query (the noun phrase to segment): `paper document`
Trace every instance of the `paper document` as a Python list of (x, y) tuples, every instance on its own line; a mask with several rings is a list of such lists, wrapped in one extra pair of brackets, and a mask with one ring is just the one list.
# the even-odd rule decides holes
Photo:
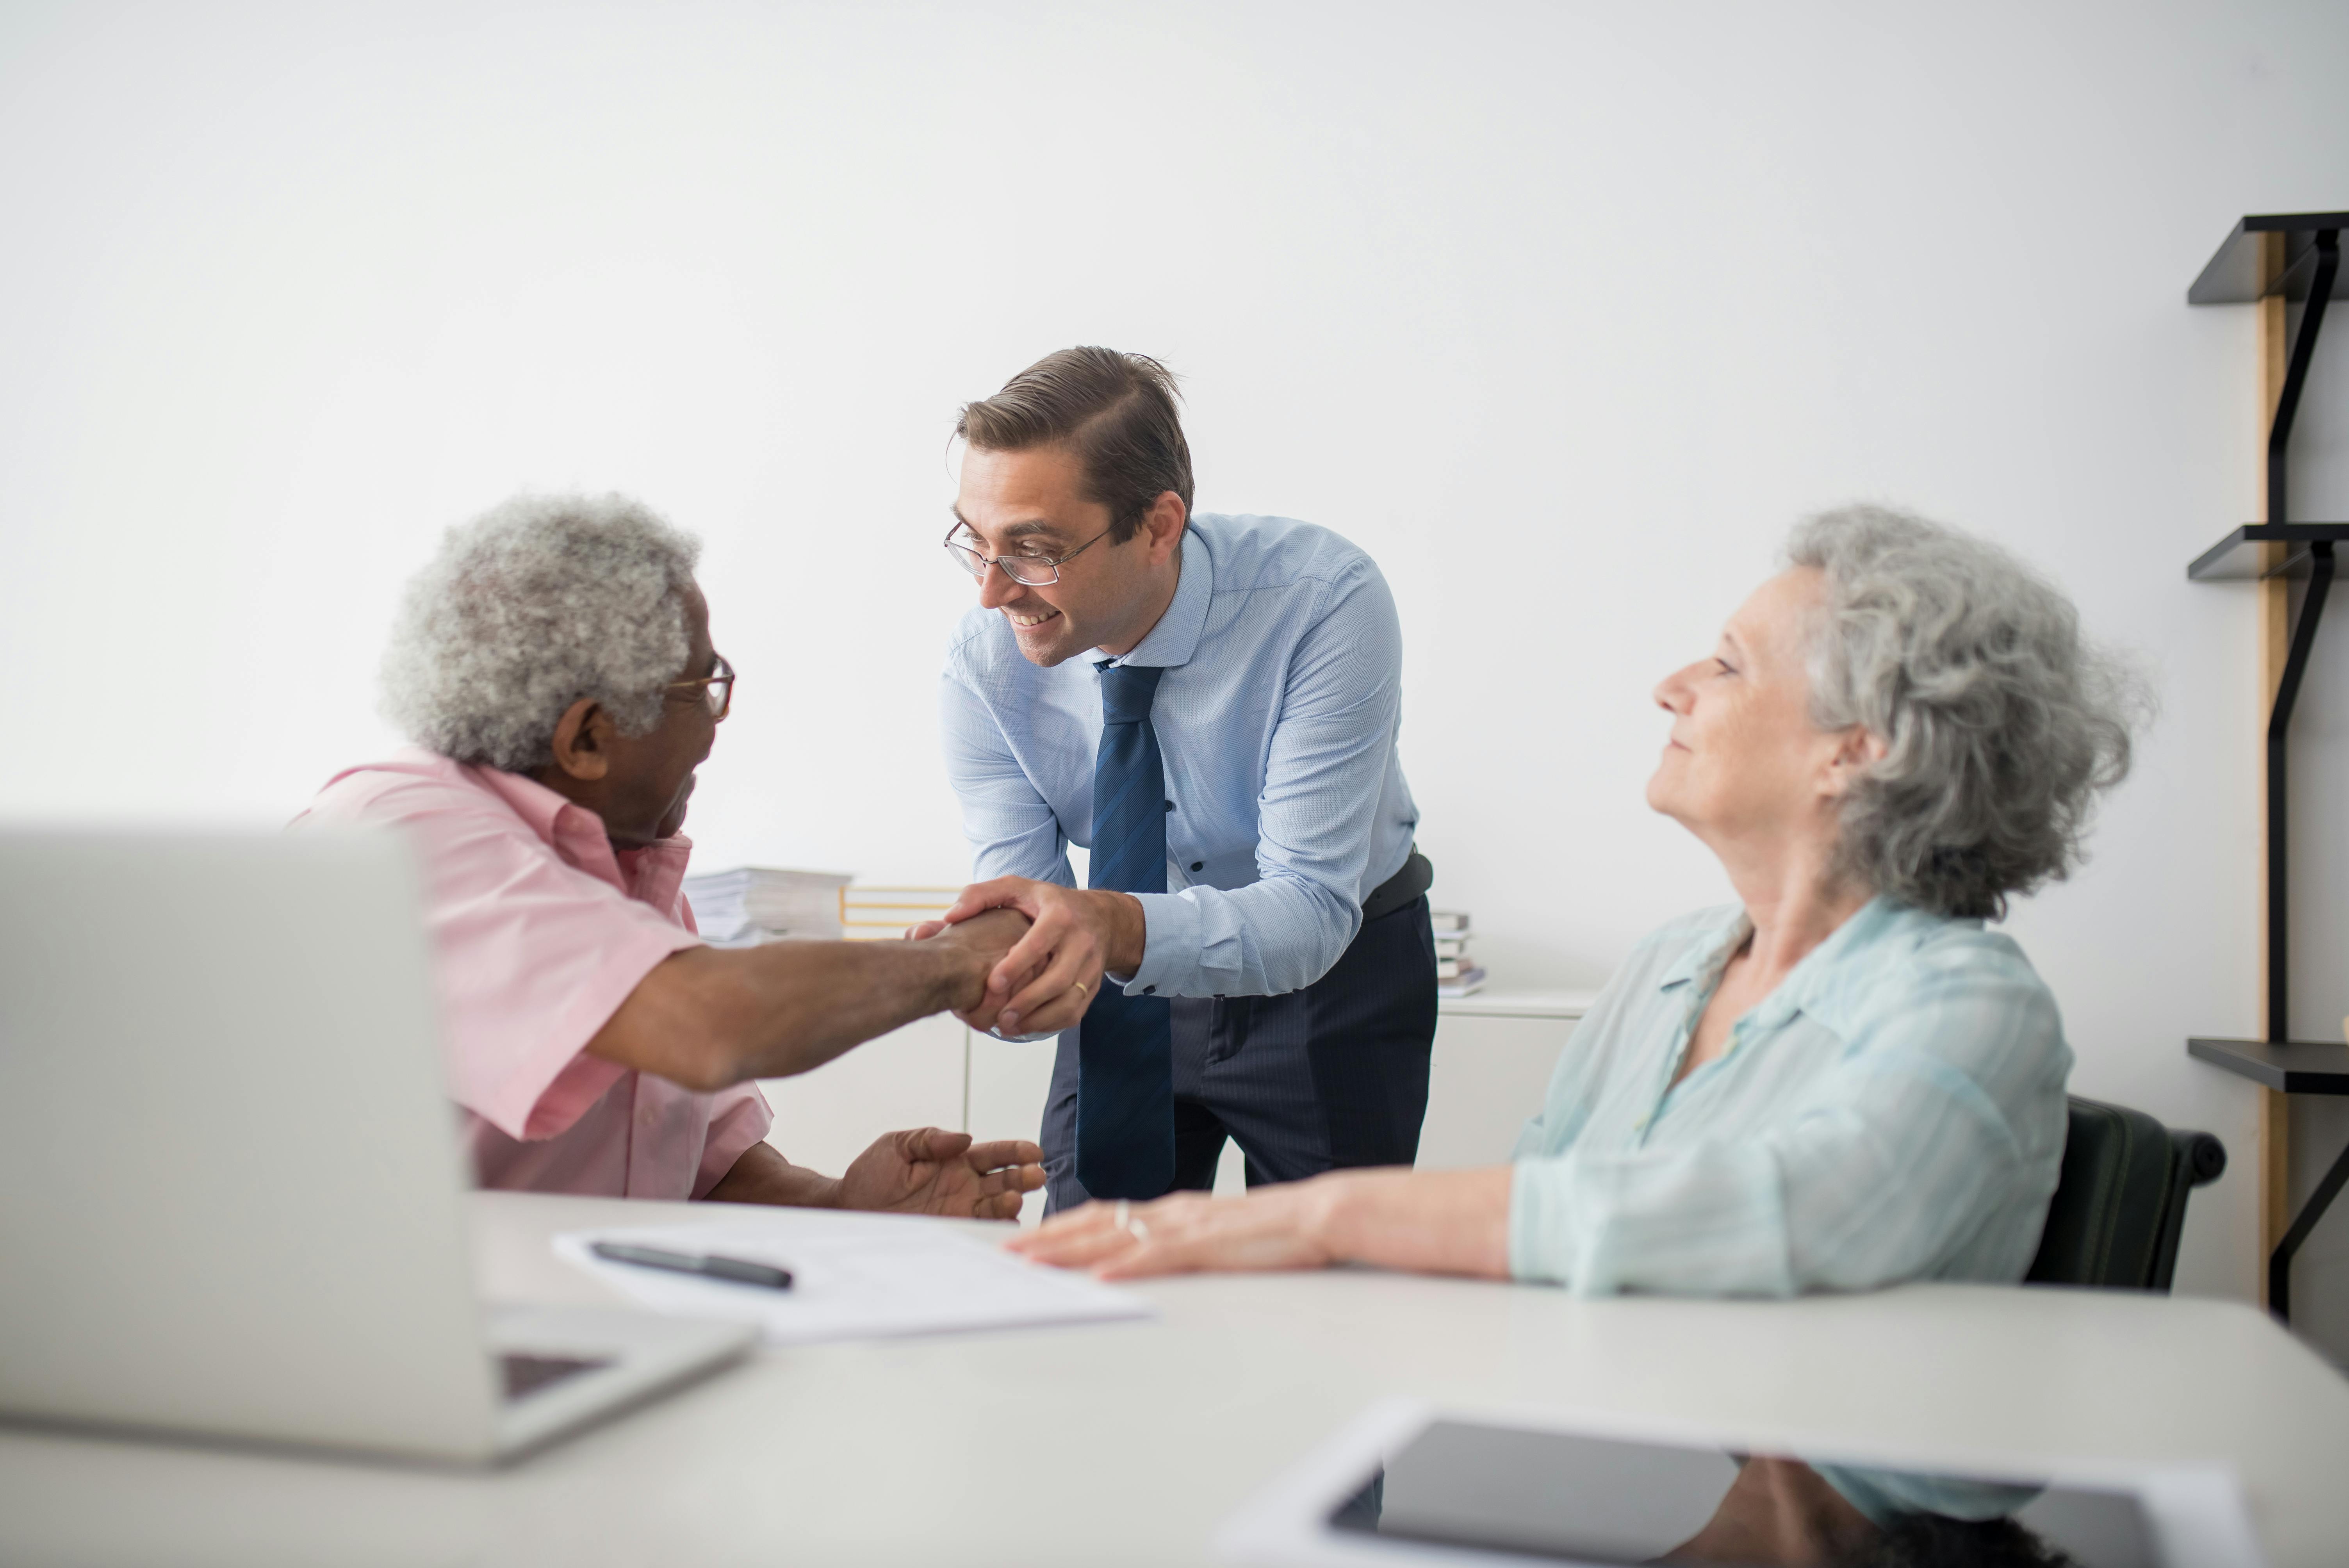
[[(1144, 1317), (1155, 1313), (1145, 1300), (1079, 1274), (1026, 1262), (980, 1239), (916, 1219), (774, 1209), (709, 1222), (572, 1232), (554, 1238), (555, 1252), (649, 1308), (679, 1315), (756, 1323), (769, 1342), (782, 1344)], [(795, 1278), (788, 1291), (739, 1284), (603, 1260), (588, 1250), (597, 1241), (620, 1242), (685, 1253), (719, 1254), (787, 1268)]]

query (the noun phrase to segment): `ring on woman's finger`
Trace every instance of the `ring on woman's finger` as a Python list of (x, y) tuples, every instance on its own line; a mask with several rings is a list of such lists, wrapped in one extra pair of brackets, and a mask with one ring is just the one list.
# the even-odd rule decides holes
[(1137, 1242), (1146, 1242), (1150, 1233), (1146, 1223), (1133, 1217), (1131, 1201), (1121, 1199), (1116, 1202), (1112, 1216), (1112, 1224)]

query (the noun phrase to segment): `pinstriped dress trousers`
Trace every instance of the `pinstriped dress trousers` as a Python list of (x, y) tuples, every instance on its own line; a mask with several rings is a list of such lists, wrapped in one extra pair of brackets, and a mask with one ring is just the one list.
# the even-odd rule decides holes
[[(1249, 1185), (1299, 1180), (1330, 1169), (1413, 1163), (1426, 1106), (1430, 1056), (1436, 1022), (1435, 954), (1427, 899), (1423, 896), (1366, 923), (1335, 965), (1314, 985), (1281, 996), (1174, 998), (1170, 1003), (1174, 1135), (1173, 1190), (1209, 1190), (1227, 1137), (1242, 1149)], [(1040, 1137), (1046, 1158), (1048, 1212), (1075, 1206), (1092, 1196), (1078, 1174), (1075, 1154), (1079, 1068), (1076, 1029), (1061, 1034)]]

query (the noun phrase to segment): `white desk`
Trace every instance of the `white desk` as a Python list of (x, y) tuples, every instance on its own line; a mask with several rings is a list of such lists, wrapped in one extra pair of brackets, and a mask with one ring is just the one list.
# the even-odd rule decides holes
[[(2246, 1478), (2255, 1519), (2279, 1568), (2341, 1563), (2349, 1542), (2349, 1384), (2251, 1309), (2230, 1304), (2053, 1291), (1933, 1286), (1782, 1304), (1627, 1300), (1578, 1302), (1554, 1289), (1345, 1273), (1177, 1279), (1145, 1287), (1164, 1311), (1158, 1322), (775, 1351), (498, 1474), (458, 1473), (0, 1429), (0, 1562), (16, 1563), (339, 1564), (913, 1563), (916, 1565), (1200, 1563), (1216, 1524), (1266, 1477), (1382, 1394), (1482, 1404), (1517, 1402), (1685, 1418), (1794, 1449), (1863, 1438), (1930, 1450), (1951, 1444), (2013, 1454), (2230, 1460)], [(601, 1301), (603, 1288), (550, 1256), (545, 1237), (560, 1228), (686, 1215), (686, 1207), (493, 1194), (475, 1200), (486, 1286), (504, 1297)]]

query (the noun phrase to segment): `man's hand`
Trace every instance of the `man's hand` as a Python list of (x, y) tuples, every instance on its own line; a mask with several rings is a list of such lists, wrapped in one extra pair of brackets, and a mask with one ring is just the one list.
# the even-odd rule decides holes
[(1011, 1140), (975, 1145), (969, 1135), (926, 1128), (885, 1134), (856, 1159), (841, 1180), (839, 1200), (843, 1208), (925, 1213), (1007, 1221), (1018, 1219), (1023, 1195), (1044, 1185), (1040, 1150), (1033, 1143)]
[(1023, 878), (1005, 877), (968, 887), (946, 916), (947, 923), (968, 923), (991, 911), (1016, 910), (1033, 923), (1027, 934), (1012, 946), (988, 975), (983, 1009), (1005, 1033), (1035, 1034), (1074, 1027), (1101, 988), (1105, 970), (1132, 975), (1142, 964), (1147, 934), (1142, 906), (1132, 894), (1102, 890), (1076, 890)]
[(990, 976), (1001, 970), (1030, 926), (1027, 917), (1013, 909), (978, 909), (958, 923), (927, 923), (907, 934), (910, 939), (934, 942), (967, 960), (950, 1008), (968, 1025), (982, 1030), (993, 1026), (1006, 995), (989, 991)]

